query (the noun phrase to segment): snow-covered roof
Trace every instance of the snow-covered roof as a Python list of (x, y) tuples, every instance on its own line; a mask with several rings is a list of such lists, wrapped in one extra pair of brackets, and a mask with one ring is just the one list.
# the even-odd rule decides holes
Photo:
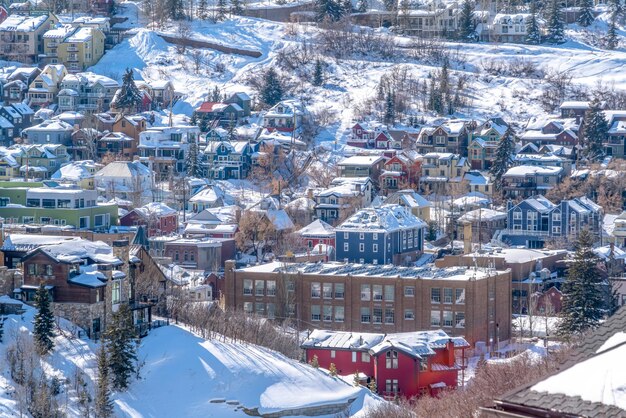
[(200, 202), (210, 204), (214, 204), (220, 200), (224, 200), (225, 194), (222, 188), (216, 185), (211, 185), (205, 187), (201, 189), (190, 198), (189, 199), (189, 203)]
[(564, 169), (560, 167), (556, 167), (546, 166), (548, 167), (539, 166), (521, 165), (511, 168), (502, 176), (505, 177), (534, 176), (545, 176), (556, 175), (560, 174)]
[(458, 222), (475, 222), (480, 220), (482, 222), (491, 222), (501, 220), (505, 220), (507, 217), (507, 213), (491, 209), (483, 208), (470, 211), (461, 216), (458, 220)]
[(338, 164), (340, 166), (358, 166), (369, 167), (378, 163), (383, 160), (382, 156), (359, 155), (355, 156), (349, 157), (345, 159)]
[(95, 163), (93, 160), (84, 160), (82, 161), (77, 161), (69, 163), (59, 168), (56, 172), (52, 174), (51, 179), (58, 180), (64, 180), (76, 182), (86, 178), (90, 178), (94, 176), (94, 172), (100, 165)]
[(72, 263), (77, 263), (88, 258), (98, 263), (117, 265), (122, 264), (122, 261), (113, 254), (112, 247), (101, 241), (89, 241), (82, 239), (75, 240), (41, 246), (39, 249), (47, 254), (51, 257), (61, 262)]
[(65, 39), (65, 42), (73, 43), (77, 43), (86, 42), (92, 39), (93, 33), (94, 28), (88, 27), (81, 27), (72, 34)]
[(37, 16), (29, 16), (16, 14), (12, 14), (5, 19), (0, 25), (0, 31), (25, 32), (30, 32), (36, 30), (41, 25), (48, 19), (48, 15), (44, 14)]
[(161, 202), (152, 202), (147, 204), (142, 207), (134, 209), (137, 212), (141, 214), (145, 217), (153, 216), (165, 216), (175, 214), (178, 212), (174, 209), (173, 209)]
[(332, 226), (325, 222), (319, 219), (318, 219), (296, 232), (303, 237), (335, 237), (335, 230)]
[(453, 200), (452, 204), (457, 207), (478, 206), (485, 206), (492, 202), (488, 197), (478, 192), (472, 192), (454, 200)]
[(277, 231), (289, 230), (294, 228), (294, 224), (285, 210), (281, 209), (268, 209), (266, 212), (267, 217), (272, 223)]
[(385, 200), (386, 203), (398, 204), (412, 208), (428, 207), (432, 206), (431, 202), (426, 199), (420, 195), (415, 191), (411, 189), (404, 189), (391, 194)]
[(46, 120), (37, 125), (22, 130), (27, 133), (33, 131), (31, 132), (44, 131), (72, 131), (73, 129), (72, 125), (68, 124), (68, 123), (61, 120), (56, 120), (50, 119), (52, 120)]
[(425, 222), (413, 215), (407, 208), (400, 205), (391, 205), (383, 205), (379, 207), (369, 207), (360, 210), (337, 227), (337, 230), (360, 230), (390, 232), (405, 229), (419, 228), (426, 226)]
[(559, 107), (559, 109), (568, 109), (585, 110), (589, 110), (590, 108), (590, 102), (588, 101), (564, 101)]
[(151, 177), (152, 173), (150, 169), (138, 161), (129, 162), (127, 161), (115, 161), (110, 163), (95, 174), (94, 177), (99, 178), (113, 177), (120, 178), (133, 178), (137, 176), (146, 176)]
[(0, 250), (5, 251), (29, 251), (42, 246), (67, 242), (75, 242), (81, 239), (77, 237), (49, 235), (29, 234), (18, 234), (12, 233), (7, 235)]
[(469, 343), (464, 338), (458, 337), (450, 337), (444, 330), (436, 330), (396, 333), (366, 333), (343, 331), (329, 331), (315, 329), (307, 338), (301, 346), (306, 349), (322, 348), (329, 349), (363, 351), (368, 352), (373, 355), (378, 355), (390, 349), (399, 350), (414, 358), (420, 359), (427, 356), (435, 355), (435, 349), (444, 348), (448, 342), (452, 342), (455, 348), (468, 347)]

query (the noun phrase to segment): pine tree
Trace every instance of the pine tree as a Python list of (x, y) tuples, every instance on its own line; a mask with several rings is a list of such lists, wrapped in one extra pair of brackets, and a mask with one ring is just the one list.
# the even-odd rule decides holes
[(261, 91), (261, 98), (262, 102), (269, 106), (273, 106), (282, 100), (283, 91), (282, 86), (277, 73), (273, 68), (269, 68), (265, 74), (263, 80), (263, 85)]
[(340, 3), (336, 0), (316, 0), (317, 15), (316, 18), (318, 22), (321, 22), (328, 19), (328, 20), (335, 21), (339, 20), (343, 14), (343, 9)]
[(385, 109), (384, 119), (385, 123), (390, 124), (388, 125), (393, 125), (395, 118), (395, 103), (393, 94), (389, 91), (386, 96), (386, 100)]
[(166, 4), (167, 8), (167, 12), (172, 20), (182, 20), (185, 16), (185, 9), (183, 4), (183, 0), (167, 0)]
[(200, 166), (200, 158), (197, 141), (193, 141), (189, 143), (186, 156), (185, 162), (186, 168), (186, 172), (189, 177), (201, 177)]
[(4, 331), (4, 327), (5, 319), (6, 319), (4, 315), (1, 315), (0, 318), (0, 343), (4, 342), (3, 341)]
[(617, 33), (617, 18), (616, 13), (612, 13), (611, 19), (605, 40), (606, 46), (607, 49), (612, 50), (616, 49), (619, 43), (619, 39)]
[(490, 173), (493, 178), (493, 183), (496, 190), (500, 192), (502, 185), (502, 178), (511, 165), (515, 148), (515, 136), (511, 128), (509, 127), (501, 139), (496, 149), (494, 160), (490, 169)]
[(597, 266), (599, 260), (593, 251), (593, 235), (587, 230), (581, 231), (575, 244), (575, 253), (573, 262), (568, 271), (567, 276), (562, 288), (563, 294), (563, 301), (560, 321), (557, 329), (560, 336), (567, 339), (574, 335), (578, 335), (597, 326), (605, 314), (604, 288), (606, 284), (599, 273)]
[(337, 369), (335, 364), (334, 363), (330, 363), (329, 368), (329, 372), (331, 376), (336, 377), (337, 375)]
[(429, 90), (428, 105), (429, 110), (435, 111), (437, 113), (443, 113), (443, 97), (440, 89), (437, 85), (436, 80), (434, 74), (431, 73), (430, 76)]
[(609, 128), (610, 128), (602, 110), (601, 105), (598, 99), (594, 99), (590, 104), (590, 108), (585, 117), (583, 125), (583, 136), (584, 140), (583, 145), (583, 154), (589, 162), (596, 161), (602, 158), (604, 154), (604, 149), (603, 142), (607, 139)]
[(579, 17), (578, 17), (577, 21), (581, 26), (586, 27), (590, 26), (593, 22), (595, 18), (593, 14), (593, 0), (581, 0), (580, 11)]
[(42, 282), (35, 295), (35, 306), (38, 310), (34, 317), (34, 324), (33, 335), (36, 348), (40, 355), (45, 355), (53, 349), (54, 345), (53, 336), (54, 338), (54, 317), (50, 305), (49, 293)]
[(104, 344), (101, 344), (97, 358), (97, 374), (95, 400), (95, 418), (108, 418), (113, 417), (113, 403), (111, 399), (109, 368), (106, 350)]
[(226, 19), (227, 11), (227, 5), (226, 0), (217, 0), (216, 9), (216, 14), (215, 18), (217, 21), (221, 21), (225, 19)]
[(474, 6), (471, 0), (464, 0), (463, 5), (462, 3), (459, 19), (459, 37), (461, 41), (468, 41), (472, 40), (475, 34), (475, 30), (473, 20)]
[(541, 43), (541, 36), (540, 29), (537, 16), (537, 9), (536, 2), (532, 1), (530, 5), (530, 15), (526, 22), (526, 33), (527, 31), (526, 40), (527, 43), (536, 45)]
[(618, 17), (622, 16), (622, 15), (624, 11), (623, 0), (610, 0), (609, 2), (609, 6), (611, 11), (614, 15)]
[(359, 13), (363, 13), (367, 12), (368, 8), (368, 5), (367, 0), (358, 0), (356, 8)]
[(315, 63), (314, 73), (313, 76), (313, 80), (312, 82), (314, 86), (321, 86), (323, 83), (323, 68), (321, 60), (317, 59)]
[(550, 7), (548, 13), (548, 34), (547, 38), (548, 42), (553, 44), (557, 44), (565, 42), (564, 29), (564, 23), (562, 17), (562, 13), (561, 4), (559, 0), (551, 0)]
[(377, 393), (377, 385), (376, 381), (374, 377), (372, 377), (368, 385), (369, 390), (373, 393)]
[(132, 318), (130, 309), (127, 304), (121, 304), (117, 312), (113, 313), (110, 326), (106, 330), (105, 337), (107, 345), (107, 353), (109, 361), (109, 367), (112, 377), (111, 382), (113, 390), (124, 390), (129, 386), (131, 376), (136, 370), (135, 362), (137, 358), (135, 340), (135, 330), (132, 323)]
[(196, 11), (197, 18), (201, 20), (206, 20), (208, 17), (208, 4), (207, 0), (199, 0)]
[(350, 16), (352, 12), (352, 1), (350, 0), (341, 0), (340, 4), (342, 15), (346, 16)]
[(123, 77), (121, 89), (116, 94), (112, 104), (115, 108), (123, 110), (127, 109), (134, 113), (141, 104), (142, 102), (142, 96), (134, 81), (133, 71), (129, 68), (127, 68)]
[(222, 95), (218, 86), (216, 85), (215, 84), (214, 88), (211, 93), (211, 99), (209, 99), (213, 102), (218, 103), (222, 101)]
[(241, 0), (230, 0), (231, 2), (231, 14), (236, 15), (243, 15), (244, 9), (243, 11), (243, 6)]

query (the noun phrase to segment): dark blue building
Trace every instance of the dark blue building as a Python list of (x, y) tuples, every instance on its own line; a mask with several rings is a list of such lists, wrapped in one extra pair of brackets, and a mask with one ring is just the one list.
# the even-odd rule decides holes
[(338, 226), (335, 233), (336, 255), (337, 261), (345, 261), (355, 263), (404, 265), (414, 261), (421, 256), (423, 249), (424, 230), (426, 226), (425, 222), (415, 216), (406, 208), (399, 205), (384, 205), (379, 207), (371, 207), (362, 209)]

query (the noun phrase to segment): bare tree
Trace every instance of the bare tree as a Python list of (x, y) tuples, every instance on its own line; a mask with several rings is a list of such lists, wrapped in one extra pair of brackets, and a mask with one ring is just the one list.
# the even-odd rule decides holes
[(235, 236), (235, 240), (240, 250), (245, 252), (251, 249), (256, 258), (257, 262), (262, 260), (265, 248), (271, 238), (275, 233), (275, 228), (264, 213), (259, 211), (248, 210), (242, 213), (239, 223), (239, 230)]

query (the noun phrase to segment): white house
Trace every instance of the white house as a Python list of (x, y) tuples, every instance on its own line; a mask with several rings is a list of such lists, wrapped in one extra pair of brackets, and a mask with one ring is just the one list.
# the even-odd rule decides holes
[(96, 189), (108, 199), (118, 198), (131, 201), (137, 207), (152, 201), (152, 195), (154, 179), (154, 173), (147, 167), (138, 161), (116, 161), (110, 163), (95, 174), (94, 178)]

